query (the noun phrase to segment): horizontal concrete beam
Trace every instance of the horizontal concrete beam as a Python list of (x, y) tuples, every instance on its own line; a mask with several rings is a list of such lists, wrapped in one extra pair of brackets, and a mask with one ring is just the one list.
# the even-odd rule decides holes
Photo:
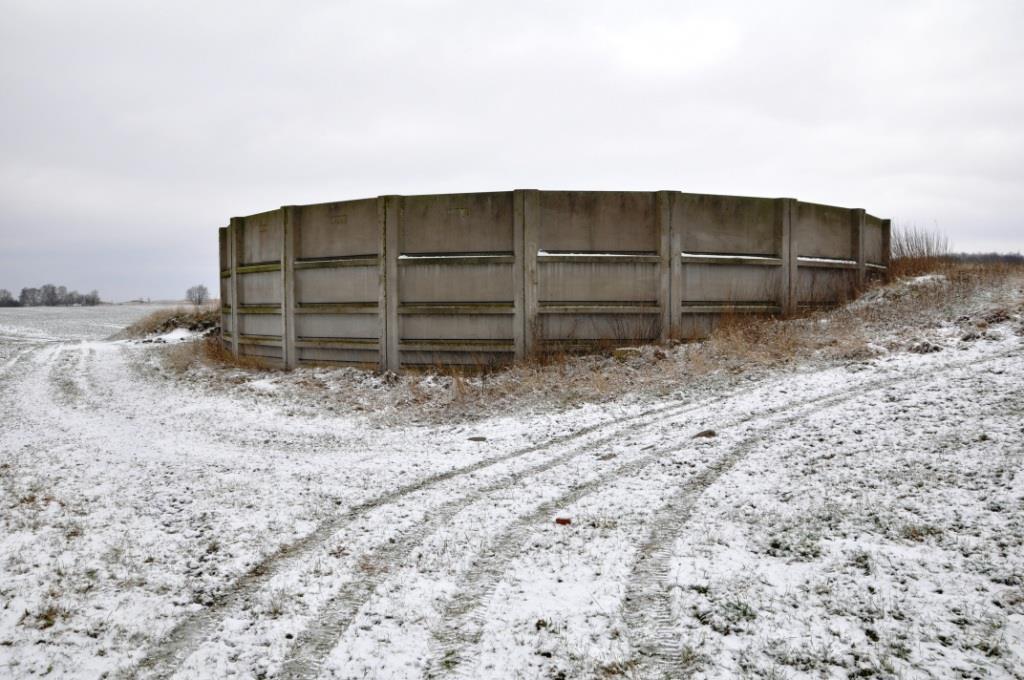
[(358, 257), (351, 257), (323, 258), (296, 260), (293, 265), (295, 270), (325, 269), (343, 267), (378, 267), (380, 259), (376, 256), (360, 256)]
[(432, 303), (414, 304), (407, 303), (398, 305), (398, 314), (437, 315), (505, 315), (514, 314), (515, 310), (514, 303), (457, 303), (453, 304), (441, 303)]
[(281, 262), (276, 262), (274, 263), (240, 264), (237, 269), (237, 274), (246, 274), (268, 272), (275, 272), (281, 270)]
[(375, 302), (354, 302), (352, 303), (298, 303), (294, 311), (295, 314), (377, 314), (379, 305)]

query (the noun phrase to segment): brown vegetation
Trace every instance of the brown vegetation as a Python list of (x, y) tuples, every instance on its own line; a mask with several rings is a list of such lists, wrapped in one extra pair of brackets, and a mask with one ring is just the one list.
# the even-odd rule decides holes
[[(943, 324), (957, 323), (967, 313), (971, 324), (985, 324), (987, 315), (999, 306), (1009, 310), (1024, 333), (1019, 284), (1007, 285), (1024, 279), (1024, 267), (1010, 262), (963, 262), (944, 256), (945, 238), (910, 229), (895, 238), (894, 272), (922, 278), (872, 284), (856, 301), (831, 309), (806, 309), (796, 319), (744, 313), (724, 314), (710, 337), (699, 342), (645, 345), (626, 351), (619, 349), (638, 340), (638, 334), (624, 334), (623, 341), (588, 347), (585, 355), (572, 342), (546, 348), (551, 350), (512, 365), (430, 366), (398, 376), (387, 374), (382, 378), (354, 369), (309, 366), (279, 378), (297, 399), (309, 398), (316, 406), (333, 412), (358, 411), (385, 414), (405, 413), (418, 419), (472, 418), (512, 409), (561, 407), (612, 400), (625, 393), (662, 395), (715, 380), (731, 381), (748, 374), (814, 362), (860, 362), (888, 351), (902, 352), (934, 333)], [(168, 348), (168, 365), (181, 372), (199, 364), (255, 369), (271, 368), (260, 357), (235, 357), (217, 336)]]
[(891, 252), (890, 275), (894, 277), (915, 276), (942, 271), (949, 263), (950, 246), (948, 237), (939, 232), (912, 226), (910, 227), (893, 227), (891, 234)]
[(188, 308), (182, 307), (159, 309), (129, 326), (114, 336), (115, 339), (136, 339), (169, 332), (179, 328), (183, 328), (194, 331), (208, 331), (217, 327), (220, 320), (220, 309), (219, 305)]
[(243, 355), (235, 357), (233, 353), (224, 343), (219, 334), (214, 333), (194, 341), (175, 344), (168, 347), (163, 356), (165, 366), (174, 372), (183, 373), (194, 366), (201, 364), (216, 367), (232, 367), (247, 370), (270, 370), (274, 367), (262, 357)]
[(218, 305), (187, 308), (181, 307), (156, 310), (115, 335), (114, 339), (130, 339), (147, 338), (181, 328), (206, 334), (201, 338), (193, 341), (176, 343), (167, 346), (162, 357), (166, 367), (174, 372), (183, 373), (197, 364), (204, 364), (217, 367), (234, 367), (249, 370), (269, 370), (273, 366), (261, 357), (243, 355), (236, 357), (225, 345), (219, 334), (220, 309)]

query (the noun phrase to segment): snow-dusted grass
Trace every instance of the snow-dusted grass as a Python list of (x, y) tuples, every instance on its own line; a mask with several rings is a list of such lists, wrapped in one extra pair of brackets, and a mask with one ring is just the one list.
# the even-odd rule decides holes
[(106, 342), (124, 309), (0, 313), (0, 675), (188, 677), (633, 677), (968, 676), (1019, 677), (1024, 670), (1024, 460), (1024, 325), (1021, 282), (962, 282), (933, 277), (874, 291), (844, 310), (797, 320), (732, 326), (705, 344), (645, 349), (628, 359), (586, 357), (483, 376), (379, 376), (348, 369), (305, 368), (290, 374), (165, 361), (182, 343)]
[(185, 332), (191, 332), (197, 335), (219, 325), (220, 319), (220, 308), (218, 303), (195, 306), (184, 306), (159, 308), (136, 320), (114, 336), (118, 339), (146, 338), (150, 340), (161, 339), (166, 342), (169, 335), (176, 338)]

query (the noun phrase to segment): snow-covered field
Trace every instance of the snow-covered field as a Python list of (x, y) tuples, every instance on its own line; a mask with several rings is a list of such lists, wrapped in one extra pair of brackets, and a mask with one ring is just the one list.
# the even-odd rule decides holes
[[(613, 389), (614, 398), (563, 404), (521, 402), (450, 419), (373, 407), (388, 390), (429, 390), (438, 378), (387, 380), (313, 368), (286, 375), (206, 368), (178, 375), (161, 360), (169, 346), (104, 339), (150, 308), (0, 310), (0, 677), (351, 678), (1024, 677), (1024, 294), (1019, 281), (995, 293), (955, 300), (912, 334), (869, 338), (870, 353), (759, 370), (718, 372), (673, 387)], [(615, 379), (631, 385), (629, 364), (616, 366)], [(860, 305), (887, 305), (878, 294)]]

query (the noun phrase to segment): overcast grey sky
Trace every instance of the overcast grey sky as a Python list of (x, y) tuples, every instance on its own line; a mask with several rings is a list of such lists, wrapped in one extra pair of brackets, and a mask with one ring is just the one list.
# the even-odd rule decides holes
[(539, 188), (677, 190), (793, 198), (865, 209), (899, 223), (940, 228), (963, 250), (1024, 250), (1024, 2), (580, 2), (221, 2), (0, 0), (0, 286), (13, 290), (49, 282), (83, 290), (98, 288), (106, 299), (182, 297), (186, 286), (202, 281), (215, 291), (217, 231), (230, 217), (286, 205), (379, 195)]

